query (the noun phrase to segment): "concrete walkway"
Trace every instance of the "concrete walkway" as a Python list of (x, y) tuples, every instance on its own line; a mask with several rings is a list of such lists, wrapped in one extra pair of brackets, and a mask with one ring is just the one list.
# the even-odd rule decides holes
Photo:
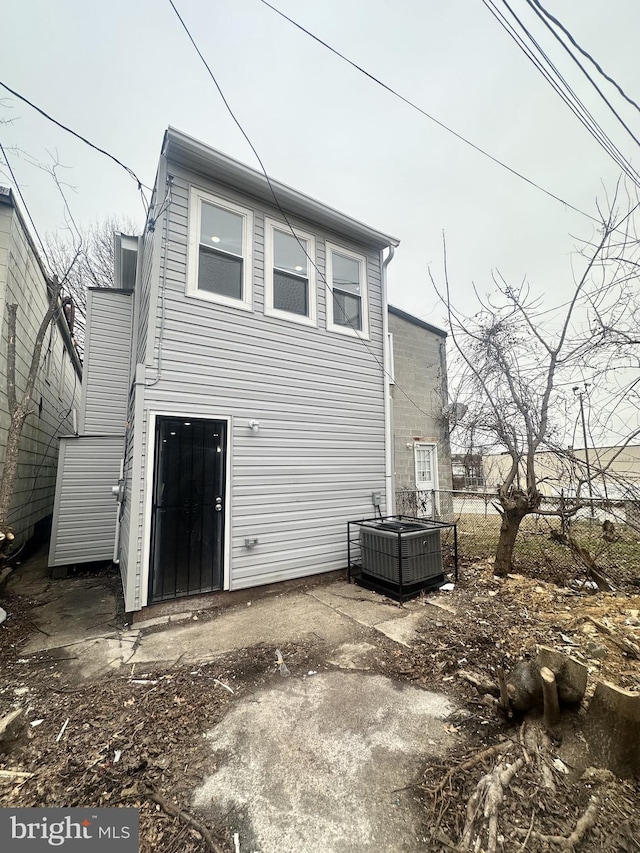
[(113, 588), (93, 576), (50, 582), (41, 564), (32, 563), (11, 580), (11, 589), (41, 599), (32, 616), (37, 629), (20, 653), (26, 656), (48, 653), (74, 670), (79, 678), (99, 677), (125, 666), (197, 664), (261, 643), (274, 647), (304, 642), (332, 669), (283, 677), (276, 673), (269, 685), (232, 703), (224, 719), (208, 735), (202, 747), (210, 753), (211, 772), (194, 795), (194, 805), (211, 813), (212, 820), (230, 822), (238, 833), (242, 853), (359, 853), (416, 851), (422, 848), (419, 809), (409, 787), (430, 755), (443, 755), (452, 743), (444, 718), (456, 709), (448, 698), (371, 673), (381, 637), (410, 648), (416, 631), (431, 619), (442, 622), (455, 616), (444, 592), (401, 606), (369, 591), (342, 581), (316, 582), (266, 595), (257, 590), (250, 600), (212, 610), (153, 617), (124, 630), (116, 630), (116, 602)]

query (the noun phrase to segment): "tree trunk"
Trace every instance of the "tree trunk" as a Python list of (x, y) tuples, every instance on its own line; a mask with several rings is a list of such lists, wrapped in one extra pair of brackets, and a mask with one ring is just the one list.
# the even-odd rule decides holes
[(47, 330), (57, 315), (61, 284), (55, 276), (52, 282), (47, 283), (49, 302), (47, 310), (40, 323), (31, 351), (29, 369), (21, 399), (18, 400), (16, 385), (16, 319), (18, 307), (15, 303), (7, 305), (8, 334), (7, 339), (7, 376), (6, 380), (7, 398), (10, 421), (7, 435), (3, 468), (0, 480), (0, 557), (3, 557), (9, 544), (14, 538), (8, 524), (8, 517), (17, 474), (20, 440), (25, 422), (30, 413), (30, 406), (40, 366), (40, 361), (43, 344)]
[(5, 460), (0, 481), (0, 538), (2, 543), (6, 543), (6, 538), (10, 530), (8, 523), (8, 517), (17, 471), (20, 439), (27, 413), (19, 406), (11, 418), (7, 435), (5, 450)]
[(507, 510), (503, 510), (500, 532), (495, 559), (494, 570), (494, 574), (501, 577), (505, 577), (512, 569), (512, 558), (515, 544), (520, 525), (524, 516), (521, 511)]

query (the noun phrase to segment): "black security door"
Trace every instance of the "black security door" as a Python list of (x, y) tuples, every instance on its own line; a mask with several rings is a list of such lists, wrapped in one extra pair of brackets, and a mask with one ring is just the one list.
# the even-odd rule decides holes
[(156, 423), (151, 545), (151, 600), (155, 601), (220, 589), (223, 583), (225, 470), (226, 466), (226, 423), (222, 421), (165, 417), (158, 417)]

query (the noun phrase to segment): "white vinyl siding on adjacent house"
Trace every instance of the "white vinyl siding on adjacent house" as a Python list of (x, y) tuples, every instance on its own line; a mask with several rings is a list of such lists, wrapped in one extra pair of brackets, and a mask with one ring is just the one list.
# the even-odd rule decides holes
[(49, 566), (72, 565), (76, 563), (112, 560), (116, 535), (116, 526), (119, 507), (110, 489), (118, 483), (123, 447), (123, 436), (74, 436), (61, 438), (53, 524), (49, 555)]
[(310, 234), (296, 229), (292, 231), (283, 223), (265, 217), (264, 230), (264, 250), (265, 260), (264, 283), (265, 296), (264, 309), (265, 314), (294, 322), (316, 326), (317, 306), (315, 256), (315, 238)]
[[(62, 372), (63, 358), (71, 360), (66, 347), (71, 341), (60, 332), (61, 319), (48, 332), (43, 345), (42, 359), (32, 399), (31, 412), (24, 425), (19, 446), (18, 469), (8, 519), (19, 546), (32, 536), (39, 522), (44, 522), (53, 510), (59, 435), (73, 432), (73, 413), (80, 399), (80, 383), (77, 359)], [(9, 419), (6, 391), (7, 305), (14, 303), (18, 305), (16, 320), (16, 388), (18, 397), (22, 397), (30, 365), (33, 347), (38, 328), (48, 306), (48, 295), (45, 277), (18, 211), (10, 204), (0, 201), (0, 325), (2, 342), (0, 346), (0, 463), (3, 463)], [(45, 376), (45, 362), (48, 358), (50, 376), (56, 375), (55, 383), (47, 382)]]
[(85, 341), (85, 358), (81, 406), (80, 433), (124, 435), (126, 421), (130, 380), (130, 365), (132, 338), (132, 321), (133, 299), (132, 294), (122, 290), (101, 288), (88, 290), (87, 315), (87, 331)]
[(369, 320), (367, 259), (361, 254), (331, 243), (326, 243), (327, 257), (326, 280), (332, 296), (327, 305), (327, 329), (344, 334), (367, 339), (369, 335)]
[(253, 216), (250, 210), (192, 186), (189, 207), (189, 256), (186, 292), (190, 296), (252, 311), (252, 268)]

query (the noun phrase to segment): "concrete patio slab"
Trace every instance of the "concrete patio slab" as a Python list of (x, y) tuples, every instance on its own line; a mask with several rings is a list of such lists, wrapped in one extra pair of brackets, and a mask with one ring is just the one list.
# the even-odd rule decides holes
[(407, 647), (411, 647), (412, 643), (416, 636), (418, 630), (428, 619), (428, 615), (424, 611), (411, 613), (400, 619), (395, 618), (375, 625), (374, 628), (378, 631), (394, 641)]
[(308, 595), (330, 608), (352, 619), (362, 626), (371, 627), (394, 618), (401, 618), (407, 615), (408, 610), (368, 590), (344, 583), (337, 583), (310, 591)]
[(444, 696), (397, 683), (380, 675), (335, 672), (302, 679), (288, 678), (237, 702), (209, 735), (212, 772), (195, 794), (194, 805), (213, 812), (213, 820), (232, 820), (239, 836), (241, 850), (269, 853), (406, 853), (423, 848), (418, 809), (405, 787), (412, 783), (428, 755), (442, 755), (453, 741), (442, 722), (456, 707)]
[(295, 593), (254, 602), (251, 607), (244, 606), (219, 614), (215, 618), (179, 626), (170, 626), (166, 630), (141, 636), (139, 644), (130, 662), (138, 664), (159, 661), (174, 661), (178, 659), (188, 662), (207, 660), (222, 654), (261, 643), (274, 645), (311, 639), (328, 644), (341, 643), (353, 635), (354, 627), (351, 619), (330, 607), (321, 606), (313, 596), (302, 593)]

